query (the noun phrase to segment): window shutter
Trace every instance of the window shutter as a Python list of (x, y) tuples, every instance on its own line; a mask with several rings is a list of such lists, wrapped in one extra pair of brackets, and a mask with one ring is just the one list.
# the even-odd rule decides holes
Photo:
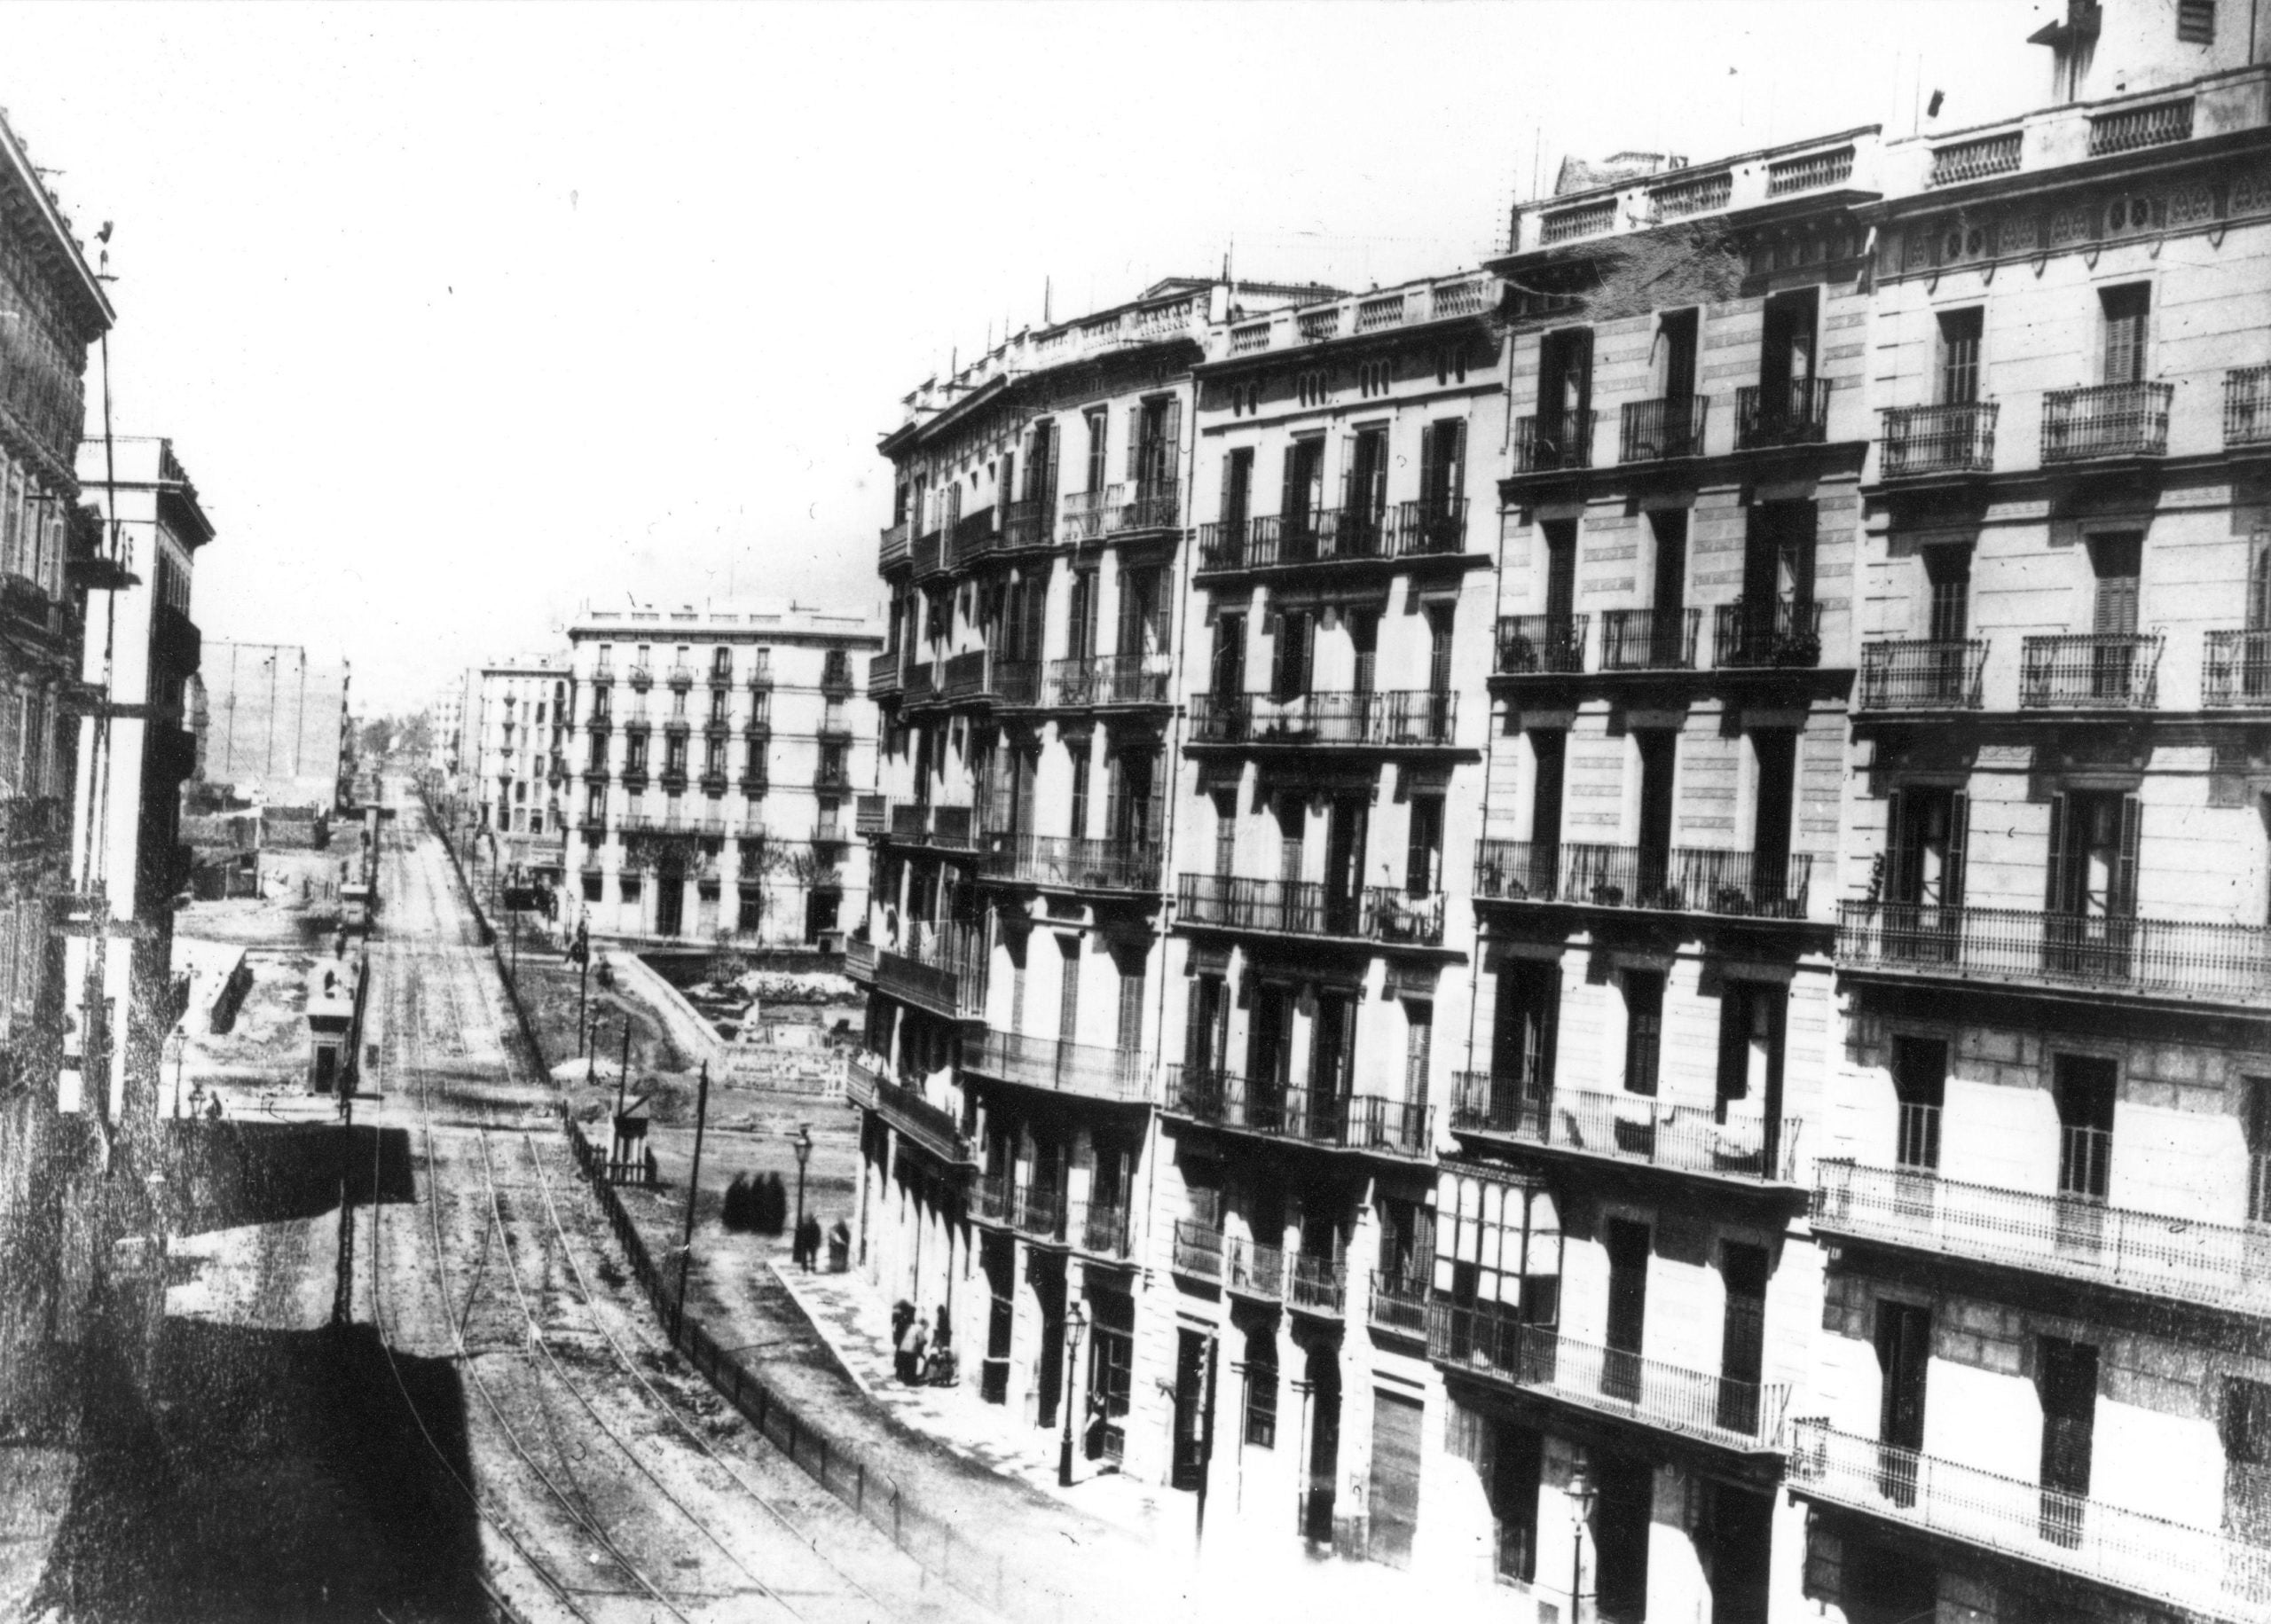
[(1951, 794), (1946, 858), (1942, 889), (1944, 905), (1949, 908), (1960, 908), (1963, 904), (1966, 860), (1968, 842), (1968, 797), (1967, 792), (1956, 791)]
[[(1280, 515), (1290, 516), (1299, 512), (1298, 490), (1301, 454), (1299, 441), (1289, 443), (1284, 454), (1282, 468), (1281, 501), (1279, 510)], [(1281, 516), (1281, 525), (1286, 520)]]
[(1142, 435), (1143, 408), (1139, 404), (1129, 406), (1127, 416), (1128, 432), (1126, 452), (1126, 480), (1132, 484), (1140, 481), (1143, 474), (1142, 462), (1143, 445)]
[(1559, 961), (1544, 964), (1537, 975), (1537, 1015), (1526, 1043), (1526, 1080), (1529, 1094), (1539, 1099), (1548, 1098), (1553, 1091), (1558, 1052), (1558, 1018), (1561, 985)]
[(2047, 850), (2046, 898), (2046, 910), (2055, 914), (2074, 911), (2068, 898), (2064, 875), (2063, 847), (2069, 823), (2069, 795), (2059, 791), (2051, 798)]
[(1752, 1016), (1751, 1001), (1754, 995), (1749, 983), (1729, 980), (1723, 988), (1718, 1037), (1717, 1096), (1721, 1105), (1744, 1098), (1748, 1092), (1748, 1045)]
[(2109, 901), (2109, 914), (2114, 918), (2133, 919), (2136, 915), (2138, 865), (2141, 841), (2141, 802), (2136, 794), (2124, 796), (2121, 809), (2118, 854), (2111, 896)]
[(1165, 483), (1173, 484), (1178, 482), (1180, 467), (1181, 431), (1180, 425), (1182, 403), (1179, 398), (1167, 402), (1163, 415), (1162, 435), (1157, 457), (1157, 475)]
[(1442, 496), (1447, 500), (1455, 499), (1463, 485), (1466, 423), (1459, 420), (1448, 420), (1437, 425), (1439, 474), (1442, 482)]
[(1057, 489), (1060, 440), (1055, 423), (1043, 425), (1045, 431), (1042, 448), (1035, 459), (1035, 471), (1040, 475), (1041, 487), (1037, 494), (1042, 505), (1044, 518), (1050, 516), (1056, 505)]
[(1889, 904), (1907, 902), (1914, 894), (1911, 877), (1916, 873), (1914, 839), (1906, 807), (1907, 793), (1897, 787), (1890, 791), (1887, 800), (1887, 865), (1881, 900)]
[(1423, 501), (1432, 505), (1438, 501), (1441, 479), (1440, 459), (1441, 452), (1440, 424), (1430, 423), (1423, 427), (1421, 435), (1419, 490)]

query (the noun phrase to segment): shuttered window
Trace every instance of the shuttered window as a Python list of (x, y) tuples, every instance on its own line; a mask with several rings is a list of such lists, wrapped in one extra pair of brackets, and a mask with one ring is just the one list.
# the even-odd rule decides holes
[(1395, 1568), (1409, 1567), (1418, 1515), (1420, 1486), (1420, 1446), (1423, 1410), (1420, 1401), (1387, 1390), (1374, 1390), (1367, 1553), (1371, 1560)]
[(2146, 377), (2149, 299), (2149, 286), (2142, 283), (2100, 290), (2103, 333), (2102, 381), (2108, 384), (2139, 382)]

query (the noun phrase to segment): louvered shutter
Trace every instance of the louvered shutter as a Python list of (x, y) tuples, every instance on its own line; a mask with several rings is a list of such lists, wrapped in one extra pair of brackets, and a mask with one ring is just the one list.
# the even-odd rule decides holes
[(1035, 462), (1041, 479), (1041, 487), (1037, 493), (1042, 506), (1042, 516), (1045, 521), (1052, 515), (1057, 503), (1060, 438), (1056, 424), (1052, 422), (1045, 426), (1044, 445)]
[(2069, 795), (2058, 791), (2050, 802), (2045, 909), (2054, 914), (2076, 911), (2069, 896), (2064, 870), (2064, 844), (2070, 825)]
[(1750, 984), (1739, 981), (1725, 982), (1722, 995), (1718, 1040), (1717, 1096), (1721, 1104), (1747, 1096), (1748, 1081), (1748, 1045), (1752, 1018)]
[(1906, 903), (1914, 898), (1913, 878), (1917, 871), (1914, 843), (1906, 791), (1897, 788), (1890, 790), (1887, 799), (1886, 845), (1887, 863), (1881, 901), (1890, 904)]
[(1419, 490), (1423, 502), (1432, 508), (1440, 506), (1441, 474), (1441, 424), (1430, 423), (1423, 427), (1421, 435)]
[(1951, 793), (1946, 854), (1942, 890), (1944, 906), (1949, 909), (1961, 908), (1963, 904), (1968, 843), (1968, 796), (1963, 790)]
[(1128, 408), (1127, 416), (1128, 435), (1126, 452), (1126, 478), (1130, 484), (1139, 482), (1143, 475), (1142, 459), (1143, 449), (1142, 435), (1143, 408), (1139, 404)]
[(1301, 510), (1299, 495), (1301, 450), (1299, 441), (1289, 443), (1284, 455), (1282, 468), (1281, 501), (1279, 510), (1281, 526), (1287, 524)]
[(1439, 500), (1446, 506), (1457, 498), (1464, 483), (1465, 425), (1463, 420), (1449, 420), (1436, 425), (1437, 433), (1440, 487)]
[(1157, 455), (1157, 477), (1165, 484), (1173, 485), (1179, 482), (1180, 463), (1182, 403), (1179, 398), (1167, 401), (1164, 411), (1161, 436)]
[(2113, 918), (2133, 919), (2136, 915), (2138, 865), (2141, 841), (2141, 802), (2136, 794), (2123, 796), (2120, 819), (2118, 853), (2108, 912)]

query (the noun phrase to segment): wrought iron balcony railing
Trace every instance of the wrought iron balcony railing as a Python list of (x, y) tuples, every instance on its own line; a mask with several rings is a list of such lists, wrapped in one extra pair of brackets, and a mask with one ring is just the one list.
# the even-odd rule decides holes
[(989, 506), (962, 515), (955, 523), (948, 540), (948, 559), (955, 568), (965, 567), (1002, 548), (1002, 534), (995, 522), (995, 510)]
[(1763, 1181), (1788, 1181), (1794, 1175), (1800, 1120), (1787, 1117), (1772, 1126), (1741, 1102), (1697, 1107), (1628, 1093), (1555, 1088), (1541, 1095), (1530, 1093), (1518, 1078), (1495, 1078), (1487, 1071), (1458, 1074), (1452, 1120), (1453, 1131), (1496, 1134), (1561, 1150), (1689, 1173)]
[(1036, 660), (1009, 661), (996, 659), (988, 676), (987, 691), (997, 704), (1013, 706), (1034, 706), (1041, 703), (1043, 663)]
[(1117, 1102), (1143, 1103), (1150, 1098), (1151, 1055), (1141, 1051), (998, 1032), (989, 1028), (973, 1041), (965, 1039), (963, 1063), (964, 1071), (1025, 1087)]
[(1002, 550), (1011, 552), (1049, 547), (1054, 540), (1049, 520), (1050, 504), (1040, 498), (1025, 498), (1009, 503), (1004, 511), (1001, 541)]
[(1065, 1233), (1068, 1241), (1083, 1251), (1110, 1258), (1125, 1259), (1132, 1257), (1134, 1231), (1131, 1210), (1124, 1204), (1080, 1201), (1071, 1204)]
[(1996, 422), (2000, 408), (1996, 402), (1978, 402), (1936, 405), (1882, 408), (1882, 435), (1880, 443), (1880, 475), (1884, 478), (1988, 472), (1993, 467)]
[(1987, 646), (1984, 639), (1942, 640), (1904, 639), (1871, 641), (1864, 644), (1858, 709), (1865, 710), (1897, 710), (1978, 709), (1982, 702), (1982, 680)]
[(889, 826), (890, 806), (886, 797), (877, 795), (861, 795), (855, 799), (854, 823), (855, 833), (862, 836), (876, 836), (885, 833)]
[(1255, 879), (1185, 873), (1178, 877), (1177, 908), (1183, 922), (1240, 930), (1374, 941), (1389, 945), (1434, 946), (1442, 943), (1443, 893), (1411, 896), (1396, 888), (1375, 886), (1350, 891), (1332, 890), (1321, 883)]
[(1656, 398), (1624, 404), (1621, 412), (1620, 460), (1626, 463), (1690, 458), (1703, 454), (1709, 401), (1707, 396), (1693, 395)]
[(1742, 1453), (1781, 1453), (1788, 1396), (1788, 1385), (1738, 1380), (1566, 1338), (1550, 1327), (1526, 1325), (1497, 1308), (1459, 1306), (1438, 1298), (1428, 1306), (1429, 1358), (1447, 1369), (1550, 1395), (1556, 1400)]
[(2157, 705), (2157, 676), (2165, 636), (2158, 632), (2144, 633), (2089, 633), (2026, 637), (2023, 642), (2020, 699), (2023, 709), (2088, 709), (2151, 710)]
[(2204, 708), (2271, 708), (2271, 630), (2254, 629), (2243, 631), (2210, 631), (2204, 635), (2202, 702)]
[(2226, 374), (2223, 404), (2223, 432), (2226, 447), (2271, 444), (2271, 365), (2233, 369)]
[(1930, 1168), (1879, 1167), (1838, 1157), (1816, 1163), (1812, 1212), (1816, 1231), (2044, 1274), (2231, 1312), (2260, 1314), (2271, 1311), (2271, 1226), (2228, 1224), (2114, 1206), (2094, 1197), (2021, 1190), (1947, 1179)]
[(1180, 526), (1182, 514), (1182, 486), (1175, 479), (1153, 479), (1109, 489), (1113, 499), (1105, 514), (1105, 533), (1119, 534), (1157, 529), (1172, 529)]
[(879, 573), (886, 573), (897, 564), (906, 561), (909, 555), (909, 527), (906, 521), (901, 522), (881, 530), (878, 562)]
[(1367, 1319), (1372, 1330), (1416, 1338), (1425, 1336), (1430, 1292), (1427, 1282), (1389, 1273), (1373, 1272), (1371, 1275)]
[(1155, 892), (1161, 888), (1164, 848), (1157, 842), (1063, 836), (994, 834), (986, 838), (986, 854), (982, 871), (991, 877), (1024, 883), (1092, 890)]
[(1558, 417), (1526, 416), (1516, 421), (1515, 466), (1518, 475), (1582, 469), (1590, 467), (1595, 413), (1590, 410), (1571, 412)]
[(1702, 613), (1700, 608), (1664, 609), (1607, 610), (1604, 615), (1600, 668), (1604, 671), (1689, 670), (1694, 668)]
[(1041, 703), (1046, 707), (1069, 709), (1118, 705), (1165, 705), (1170, 703), (1171, 658), (1162, 655), (1122, 654), (1048, 662)]
[(1458, 498), (1407, 501), (1383, 508), (1317, 509), (1305, 514), (1211, 523), (1200, 527), (1199, 572), (1219, 573), (1334, 563), (1356, 560), (1386, 560), (1459, 552), (1465, 545), (1466, 499)]
[(1426, 1104), (1369, 1094), (1324, 1095), (1302, 1086), (1253, 1082), (1231, 1072), (1176, 1064), (1167, 1067), (1164, 1096), (1167, 1111), (1230, 1130), (1324, 1146), (1409, 1157), (1426, 1157), (1432, 1152), (1431, 1112)]
[(1220, 1281), (1223, 1276), (1226, 1238), (1221, 1230), (1188, 1220), (1177, 1220), (1174, 1227), (1172, 1267), (1175, 1272), (1198, 1278)]
[(2168, 1604), (2190, 1616), (2227, 1620), (2259, 1620), (2271, 1606), (2271, 1549), (2234, 1537), (1835, 1430), (1821, 1418), (1801, 1418), (1792, 1424), (1786, 1480), (1796, 1494), (2031, 1562), (2046, 1568)]
[(2165, 455), (2173, 383), (2140, 381), (2049, 390), (2043, 397), (2040, 455), (2045, 465), (2115, 457), (2157, 457)]
[(974, 930), (951, 927), (945, 930), (918, 922), (905, 926), (900, 941), (882, 946), (876, 958), (875, 985), (880, 991), (948, 1019), (983, 1019), (989, 960), (982, 938)]
[(1345, 1264), (1328, 1259), (1297, 1251), (1291, 1257), (1291, 1267), (1286, 1283), (1286, 1301), (1293, 1309), (1317, 1317), (1340, 1318), (1345, 1312), (1347, 1276)]
[[(950, 702), (983, 695), (986, 690), (987, 654), (982, 648), (956, 654), (947, 658), (940, 671), (938, 690), (939, 698)], [(837, 731), (842, 731), (842, 720), (838, 718)]]
[(1840, 969), (1914, 974), (2030, 987), (2145, 995), (2250, 1006), (2271, 995), (2271, 926), (2065, 914), (2012, 908), (1848, 901), (1841, 904), (1836, 950)]
[(1777, 859), (1739, 851), (1674, 847), (1654, 852), (1637, 847), (1567, 843), (1520, 842), (1487, 838), (1478, 843), (1473, 895), (1481, 900), (1642, 909), (1796, 921), (1806, 919), (1812, 855), (1796, 852)]
[(1779, 598), (1756, 602), (1741, 600), (1717, 608), (1715, 630), (1715, 661), (1720, 669), (1804, 668), (1820, 664), (1819, 604)]
[(1589, 617), (1585, 616), (1525, 615), (1499, 617), (1497, 632), (1497, 673), (1505, 676), (1582, 673)]
[(1062, 498), (1061, 519), (1061, 537), (1066, 544), (1097, 540), (1104, 534), (1106, 516), (1117, 497), (1118, 487), (1108, 487), (1101, 490), (1067, 493)]
[(1819, 443), (1826, 439), (1827, 414), (1831, 386), (1827, 378), (1793, 379), (1777, 385), (1746, 386), (1738, 389), (1737, 450), (1756, 450)]
[(1458, 694), (1431, 690), (1402, 690), (1385, 692), (1332, 692), (1280, 697), (1260, 694), (1191, 696), (1191, 743), (1321, 747), (1450, 748), (1455, 745)]
[(1269, 1301), (1283, 1301), (1285, 1286), (1285, 1255), (1281, 1248), (1246, 1239), (1228, 1239), (1224, 1250), (1224, 1284), (1233, 1292)]
[(954, 1114), (925, 1100), (917, 1087), (892, 1081), (871, 1071), (863, 1079), (861, 1091), (868, 1096), (868, 1108), (902, 1134), (950, 1165), (974, 1165), (977, 1160), (973, 1144), (963, 1133)]

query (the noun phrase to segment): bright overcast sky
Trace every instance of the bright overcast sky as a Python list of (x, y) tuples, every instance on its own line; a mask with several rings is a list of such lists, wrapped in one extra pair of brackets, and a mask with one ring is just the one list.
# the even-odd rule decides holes
[(414, 706), (468, 660), (545, 643), (585, 600), (765, 593), (867, 606), (890, 485), (873, 445), (914, 382), (1040, 312), (1046, 278), (1057, 317), (1125, 298), (1159, 276), (1214, 271), (1233, 240), (1238, 273), (1368, 285), (1472, 264), (1489, 250), (1511, 197), (1564, 154), (1670, 149), (1697, 159), (1879, 120), (1906, 134), (1923, 89), (1947, 92), (1937, 129), (2000, 116), (2034, 99), (2047, 76), (2046, 54), (2022, 43), (2063, 0), (1784, 0), (1468, 4), (166, 7), (12, 6), (0, 27), (0, 99), (85, 236), (113, 219), (116, 428), (172, 436), (220, 530), (200, 562), (194, 610), (208, 638), (291, 641), (354, 663), (358, 708)]

